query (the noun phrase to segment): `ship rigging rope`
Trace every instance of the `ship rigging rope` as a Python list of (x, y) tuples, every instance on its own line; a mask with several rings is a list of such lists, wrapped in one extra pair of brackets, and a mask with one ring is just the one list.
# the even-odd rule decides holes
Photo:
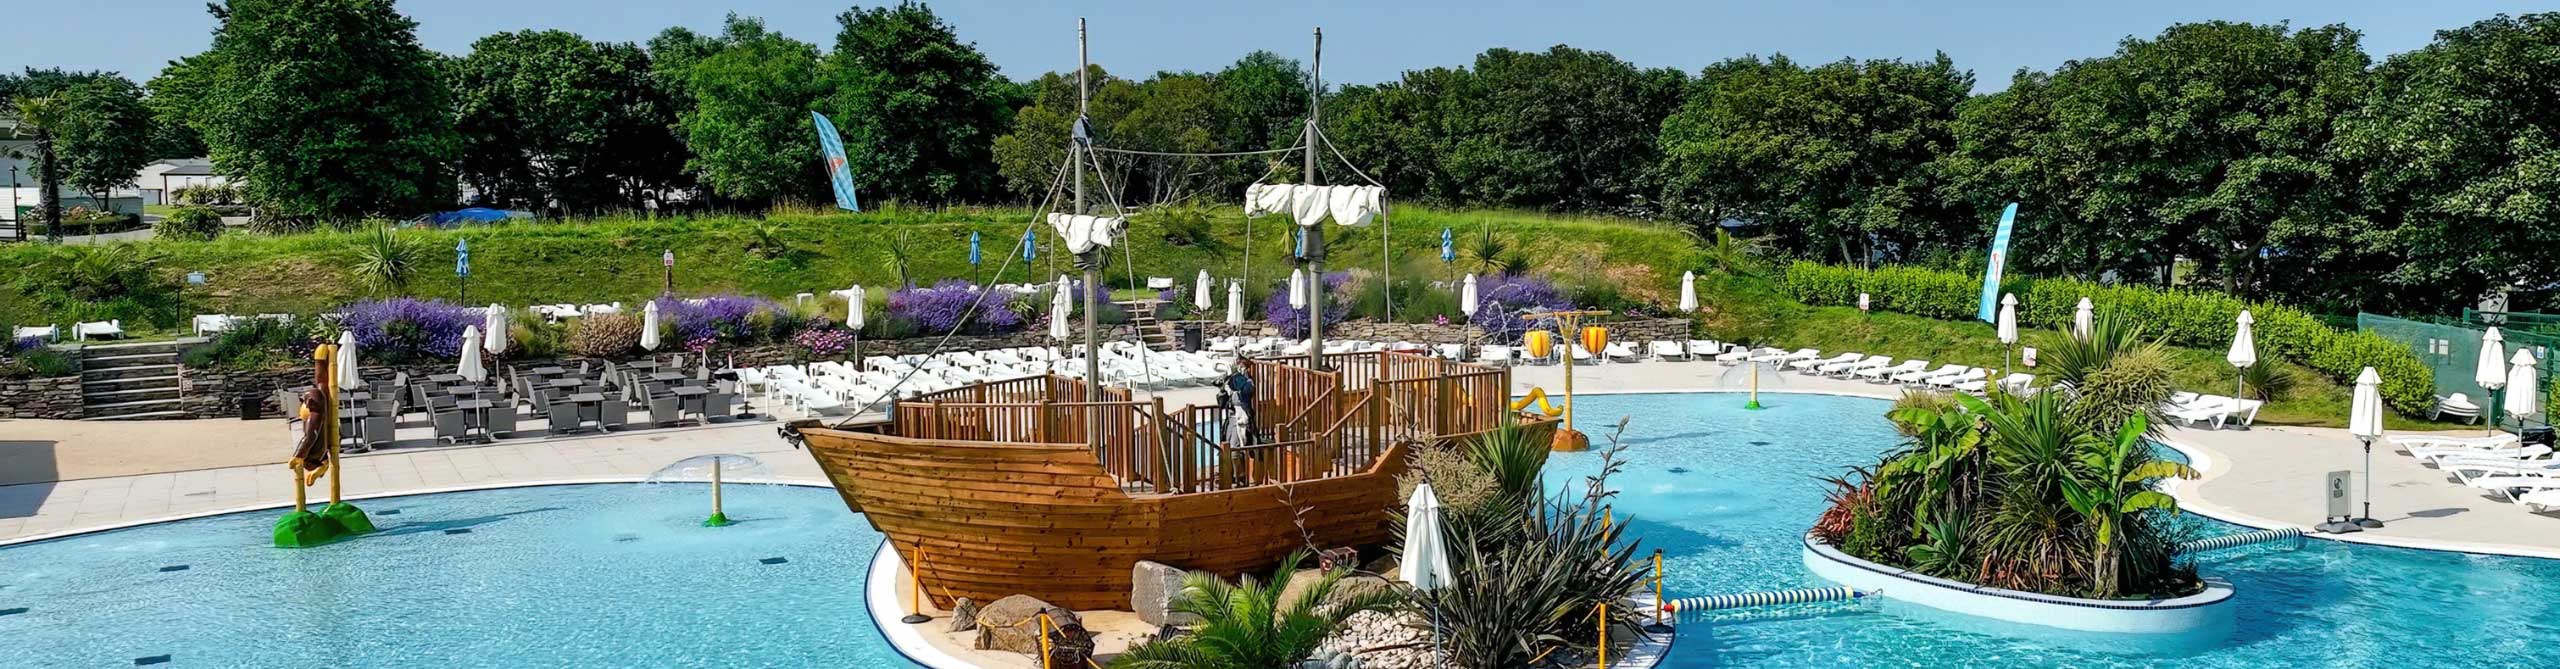
[[(927, 355), (937, 355), (945, 350), (958, 332), (969, 324), (981, 305), (988, 301), (993, 289), (981, 287), (977, 299), (973, 299), (951, 328), (940, 337)], [(882, 393), (879, 400), (888, 404), (886, 411), (893, 417), (899, 389), (915, 375), (923, 370), (923, 365), (913, 365)], [(1036, 212), (1045, 212), (1054, 203), (1064, 181), (1075, 152), (1071, 149), (1067, 165), (1062, 165)], [(1004, 261), (993, 276), (1000, 279), (1005, 271), (1019, 257), (1019, 253), (1006, 253)], [(857, 407), (845, 418), (832, 426), (838, 430), (846, 427), (862, 414), (862, 407)], [(1023, 235), (1030, 235), (1043, 219), (1036, 213), (1023, 229)], [(863, 308), (860, 304), (849, 308)]]
[[(1085, 157), (1094, 168), (1096, 180), (1100, 183), (1105, 200), (1110, 204), (1116, 216), (1123, 218), (1124, 224), (1119, 245), (1124, 254), (1124, 270), (1133, 286), (1141, 285), (1134, 267), (1134, 253), (1125, 229), (1125, 217), (1129, 214), (1120, 201), (1117, 192), (1108, 181), (1107, 174), (1094, 154), (1087, 152)], [(1154, 369), (1147, 358), (1150, 349), (1144, 344), (1144, 332), (1139, 334), (1139, 362), (1144, 377), (1151, 388), (1158, 384)], [(1087, 356), (1098, 356), (1102, 353), (1097, 345), (1086, 350)], [(1101, 383), (1100, 379), (1093, 379), (1093, 383)], [(1089, 286), (1088, 291), (1097, 288)]]
[(1305, 144), (1298, 144), (1287, 148), (1243, 151), (1215, 152), (1176, 152), (1113, 148), (1097, 145), (1089, 147), (1092, 151), (1119, 154), (1170, 157), (1236, 157), (1292, 153), (1305, 149)]
[[(1392, 254), (1389, 241), (1389, 217), (1381, 215), (1380, 219), (1382, 280), (1386, 285), (1382, 305), (1388, 322), (1393, 322), (1392, 279)], [(1371, 185), (1384, 190), (1384, 185), (1357, 168), (1322, 129), (1320, 124), (1316, 124), (1315, 133), (1319, 142), (1325, 147), (1350, 171)]]

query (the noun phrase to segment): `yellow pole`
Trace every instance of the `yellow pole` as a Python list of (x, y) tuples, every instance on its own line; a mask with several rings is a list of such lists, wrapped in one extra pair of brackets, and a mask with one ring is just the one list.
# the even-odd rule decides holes
[(1575, 347), (1579, 346), (1578, 341), (1569, 333), (1574, 333), (1578, 324), (1578, 316), (1569, 313), (1559, 317), (1559, 341), (1565, 348), (1562, 356), (1563, 362), (1563, 383), (1565, 398), (1565, 407), (1562, 416), (1562, 429), (1568, 432), (1574, 430), (1574, 389), (1573, 370), (1575, 362), (1571, 354)]
[(1608, 667), (1607, 655), (1609, 642), (1607, 635), (1608, 629), (1607, 604), (1604, 600), (1599, 606), (1598, 625), (1599, 638), (1598, 643), (1598, 668), (1604, 669)]
[(1039, 646), (1041, 653), (1041, 664), (1044, 669), (1052, 669), (1052, 658), (1053, 654), (1049, 637), (1050, 617), (1044, 612), (1038, 615), (1038, 624)]
[(1665, 601), (1663, 597), (1663, 555), (1661, 549), (1656, 549), (1653, 554), (1655, 602), (1655, 608), (1658, 625), (1664, 622), (1664, 609)]
[(321, 410), (323, 435), (328, 454), (329, 501), (333, 507), (341, 502), (340, 461), (342, 455), (339, 448), (339, 432), (337, 402), (339, 392), (335, 371), (340, 362), (339, 357), (343, 352), (332, 346), (324, 346), (324, 371), (318, 384), (323, 401)]

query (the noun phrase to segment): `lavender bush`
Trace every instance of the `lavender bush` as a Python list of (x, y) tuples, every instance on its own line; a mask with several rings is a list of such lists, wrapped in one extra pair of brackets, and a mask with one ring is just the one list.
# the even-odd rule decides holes
[(808, 350), (809, 354), (812, 358), (831, 358), (845, 352), (850, 346), (852, 339), (852, 331), (840, 328), (814, 328), (803, 331), (793, 338), (794, 343)]
[(960, 331), (964, 334), (1004, 334), (1019, 331), (1026, 321), (1013, 303), (1012, 293), (991, 293), (969, 282), (960, 280), (945, 280), (928, 287), (906, 288), (891, 293), (887, 308), (891, 316), (913, 322), (927, 335), (937, 335), (951, 331), (966, 319), (968, 326)]
[(1551, 282), (1533, 277), (1498, 275), (1478, 283), (1479, 308), (1473, 322), (1494, 341), (1517, 342), (1532, 323), (1518, 316), (1523, 313), (1538, 310), (1564, 310), (1572, 307), (1572, 301)]
[(340, 327), (355, 334), (360, 354), (383, 362), (400, 363), (457, 358), (461, 350), (464, 328), (483, 322), (482, 310), (435, 301), (426, 301), (409, 298), (356, 302), (341, 310)]
[[(1308, 317), (1306, 311), (1289, 304), (1289, 287), (1284, 277), (1265, 302), (1264, 312), (1268, 321), (1286, 337), (1303, 337), (1307, 335)], [(1324, 319), (1329, 323), (1340, 323), (1350, 315), (1354, 297), (1345, 289), (1351, 284), (1351, 275), (1347, 272), (1326, 273), (1322, 278), (1325, 301)]]
[(657, 301), (663, 325), (672, 332), (674, 340), (684, 342), (689, 347), (697, 340), (709, 340), (739, 343), (755, 343), (770, 339), (773, 335), (769, 323), (784, 316), (784, 312), (777, 303), (766, 299), (734, 295), (714, 295), (700, 298), (686, 299), (663, 297)]

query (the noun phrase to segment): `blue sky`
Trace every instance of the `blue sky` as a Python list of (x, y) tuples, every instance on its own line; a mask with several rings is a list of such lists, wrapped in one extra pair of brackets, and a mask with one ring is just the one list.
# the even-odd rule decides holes
[[(1327, 30), (1326, 80), (1340, 84), (1385, 81), (1408, 69), (1464, 63), (1485, 48), (1541, 49), (1559, 43), (1611, 52), (1641, 65), (1690, 70), (1733, 55), (1784, 53), (1803, 61), (1881, 58), (1921, 59), (1940, 49), (1975, 73), (1983, 90), (1997, 90), (2019, 66), (2048, 69), (2068, 59), (2104, 55), (2126, 35), (2151, 36), (2172, 23), (2203, 20), (2290, 21), (2295, 27), (2344, 23), (2363, 32), (2367, 51), (2378, 57), (2423, 46), (2434, 32), (2498, 14), (2560, 10), (2560, 3), (2465, 0), (2190, 0), (1913, 2), (1886, 0), (1668, 0), (1601, 2), (1502, 0), (1436, 0), (1252, 2), (1134, 0), (1091, 2), (944, 0), (929, 4), (1014, 78), (1073, 68), (1075, 17), (1092, 20), (1094, 61), (1120, 74), (1215, 69), (1256, 48), (1304, 59), (1312, 26)], [(759, 17), (788, 35), (829, 46), (837, 29), (833, 17), (849, 4), (792, 0), (404, 0), (400, 7), (420, 24), (420, 36), (430, 48), (460, 54), (480, 35), (519, 29), (566, 29), (597, 40), (640, 41), (673, 24), (713, 30), (727, 11)], [(144, 80), (168, 60), (204, 49), (212, 23), (201, 0), (15, 0), (5, 13), (14, 25), (0, 41), (0, 69), (28, 65), (115, 70)]]

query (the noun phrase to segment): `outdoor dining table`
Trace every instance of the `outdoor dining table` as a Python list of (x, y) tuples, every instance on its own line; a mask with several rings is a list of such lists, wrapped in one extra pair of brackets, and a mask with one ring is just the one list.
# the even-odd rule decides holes
[(525, 373), (533, 375), (546, 377), (559, 375), (565, 372), (563, 368), (556, 366), (541, 366), (526, 371)]
[(487, 412), (494, 407), (493, 403), (486, 400), (474, 399), (464, 399), (456, 402), (455, 407), (467, 413), (466, 433), (470, 431), (477, 430), (483, 440), (489, 440), (495, 437), (487, 431)]
[(466, 381), (466, 378), (458, 374), (440, 374), (427, 377), (427, 381), (441, 385), (450, 385)]
[(708, 417), (704, 398), (709, 394), (709, 390), (698, 386), (681, 386), (672, 389), (672, 393), (678, 398), (679, 414), (688, 413), (702, 415), (706, 421)]
[(606, 401), (606, 397), (599, 393), (578, 393), (567, 396), (564, 400), (574, 405), (581, 426), (591, 421), (598, 423), (601, 428), (602, 410), (602, 404)]

